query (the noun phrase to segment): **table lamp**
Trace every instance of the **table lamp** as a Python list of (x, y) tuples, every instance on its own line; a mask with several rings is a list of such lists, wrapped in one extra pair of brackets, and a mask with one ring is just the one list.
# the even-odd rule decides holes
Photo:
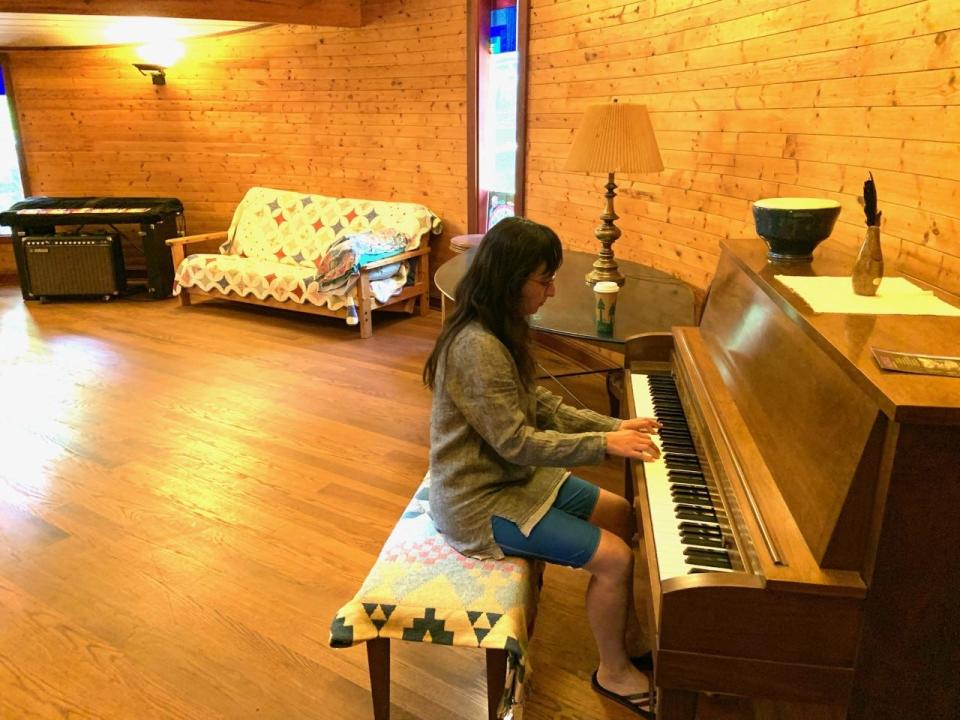
[(610, 103), (588, 107), (574, 136), (572, 145), (564, 170), (608, 174), (605, 210), (600, 216), (602, 223), (594, 232), (602, 246), (585, 281), (591, 284), (601, 281), (612, 281), (621, 286), (625, 281), (614, 259), (612, 246), (622, 233), (614, 222), (618, 217), (614, 211), (615, 185), (614, 178), (616, 172), (658, 172), (664, 168), (646, 106), (614, 101)]

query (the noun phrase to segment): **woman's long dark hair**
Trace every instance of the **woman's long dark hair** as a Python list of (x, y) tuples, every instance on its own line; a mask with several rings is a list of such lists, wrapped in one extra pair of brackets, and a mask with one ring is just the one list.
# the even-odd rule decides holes
[(554, 274), (562, 262), (562, 248), (560, 240), (552, 229), (524, 218), (510, 217), (500, 221), (484, 235), (472, 261), (455, 292), (455, 309), (448, 315), (434, 348), (424, 367), (423, 380), (428, 387), (433, 388), (440, 359), (444, 357), (451, 341), (469, 322), (478, 321), (507, 347), (516, 364), (523, 383), (530, 384), (534, 377), (534, 365), (529, 346), (529, 326), (522, 312), (522, 292), (525, 282), (542, 267), (547, 276)]

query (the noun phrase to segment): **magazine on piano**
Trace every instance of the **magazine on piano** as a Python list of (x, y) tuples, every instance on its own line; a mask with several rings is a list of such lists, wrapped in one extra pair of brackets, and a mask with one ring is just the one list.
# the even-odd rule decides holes
[(954, 377), (960, 377), (960, 357), (954, 356), (939, 356), (900, 352), (870, 347), (875, 359), (881, 369), (893, 371)]

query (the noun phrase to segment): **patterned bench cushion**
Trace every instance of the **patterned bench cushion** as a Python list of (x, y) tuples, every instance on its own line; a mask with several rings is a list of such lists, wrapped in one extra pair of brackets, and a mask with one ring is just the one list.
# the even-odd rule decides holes
[(463, 556), (446, 543), (429, 516), (429, 480), (427, 476), (385, 543), (376, 562), (355, 597), (338, 611), (331, 625), (330, 645), (334, 647), (346, 647), (379, 637), (437, 644), (482, 648), (507, 649), (510, 671), (508, 705), (519, 705), (522, 699), (522, 685), (529, 663), (527, 658), (528, 630), (536, 611), (542, 565), (512, 556), (498, 561), (482, 561)]

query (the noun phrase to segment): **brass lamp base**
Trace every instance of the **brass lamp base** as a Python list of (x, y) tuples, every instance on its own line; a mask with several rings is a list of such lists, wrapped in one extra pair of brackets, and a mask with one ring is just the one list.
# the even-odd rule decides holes
[(622, 286), (625, 282), (626, 278), (620, 273), (616, 262), (598, 256), (594, 262), (592, 270), (585, 277), (586, 283), (592, 285), (598, 282), (605, 281), (610, 281), (615, 282), (618, 286)]
[(593, 285), (599, 282), (609, 281), (614, 282), (618, 285), (623, 285), (627, 280), (620, 271), (616, 263), (611, 260), (607, 260), (598, 256), (593, 262), (593, 269), (585, 275), (587, 285)]
[(605, 210), (600, 216), (602, 224), (596, 228), (595, 235), (602, 246), (593, 264), (592, 269), (585, 277), (586, 283), (591, 285), (601, 281), (609, 281), (616, 282), (618, 286), (622, 286), (626, 279), (619, 271), (612, 248), (613, 243), (620, 237), (621, 231), (613, 222), (619, 218), (614, 211), (613, 201), (616, 195), (615, 190), (614, 173), (609, 173), (605, 197), (606, 201)]

